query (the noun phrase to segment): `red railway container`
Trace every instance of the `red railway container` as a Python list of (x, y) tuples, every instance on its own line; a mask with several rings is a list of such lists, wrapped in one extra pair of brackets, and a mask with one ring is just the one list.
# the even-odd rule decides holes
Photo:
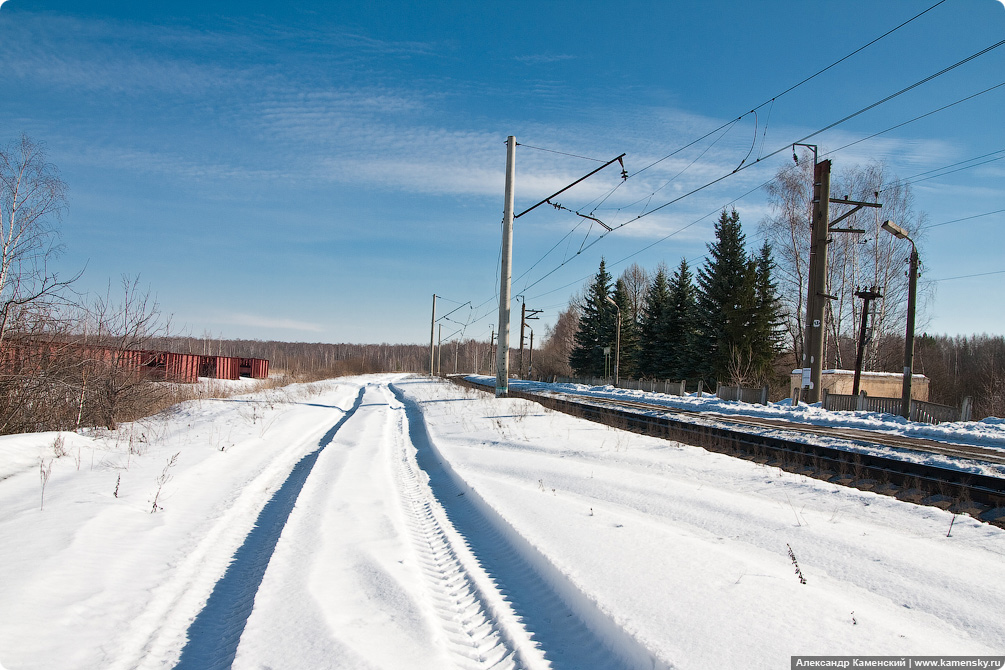
[(213, 378), (235, 380), (240, 378), (240, 359), (234, 357), (216, 356), (200, 356), (200, 375)]
[(246, 376), (257, 379), (268, 378), (269, 361), (265, 359), (183, 354), (164, 351), (123, 349), (90, 344), (58, 342), (29, 342), (6, 342), (0, 348), (0, 371), (9, 370), (33, 362), (40, 364), (46, 357), (60, 355), (71, 350), (91, 362), (113, 365), (122, 370), (147, 376), (153, 379), (184, 383), (196, 383), (200, 376), (234, 380)]
[(265, 359), (259, 359), (255, 358), (251, 359), (252, 365), (252, 370), (250, 376), (255, 379), (267, 379), (269, 375), (269, 360)]
[(194, 383), (198, 381), (200, 366), (200, 356), (189, 354), (165, 353), (165, 376), (168, 380), (181, 383)]
[(264, 379), (268, 377), (269, 361), (264, 359), (250, 358), (240, 358), (240, 366), (239, 370), (242, 377), (249, 377), (255, 379)]
[(236, 380), (240, 378), (240, 359), (235, 357), (217, 357), (217, 363), (218, 377), (222, 379)]

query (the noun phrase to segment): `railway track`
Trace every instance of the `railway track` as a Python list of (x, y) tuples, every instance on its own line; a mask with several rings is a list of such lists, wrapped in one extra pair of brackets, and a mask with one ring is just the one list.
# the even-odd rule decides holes
[(545, 394), (556, 397), (578, 398), (598, 404), (640, 409), (646, 411), (664, 412), (675, 416), (690, 417), (717, 424), (721, 424), (804, 433), (844, 440), (866, 445), (891, 447), (911, 451), (919, 451), (1005, 466), (1005, 452), (998, 449), (912, 437), (902, 436), (856, 428), (825, 426), (792, 422), (782, 419), (714, 414), (710, 418), (711, 413), (627, 400), (598, 399), (583, 395), (556, 392)]
[[(856, 450), (848, 442), (867, 446), (890, 447), (903, 451), (924, 452), (985, 463), (1002, 464), (1005, 460), (999, 451), (968, 445), (960, 445), (854, 429), (817, 426), (772, 419), (726, 416), (630, 401), (591, 397), (561, 392), (536, 393), (511, 389), (509, 395), (534, 401), (548, 408), (631, 431), (677, 441), (778, 467), (788, 471), (893, 496), (911, 502), (942, 507), (1005, 527), (1005, 478)], [(830, 444), (810, 444), (799, 434), (828, 437)], [(483, 390), (491, 390), (487, 386), (452, 377), (453, 382)]]

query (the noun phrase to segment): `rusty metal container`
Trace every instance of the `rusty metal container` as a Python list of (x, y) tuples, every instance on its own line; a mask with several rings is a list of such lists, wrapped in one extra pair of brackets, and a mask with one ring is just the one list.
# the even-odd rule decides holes
[(200, 356), (190, 354), (164, 353), (165, 378), (171, 381), (181, 383), (194, 383), (198, 381), (200, 366)]
[(240, 376), (240, 359), (235, 357), (215, 356), (200, 356), (200, 376), (222, 379), (237, 380)]
[(241, 377), (249, 377), (255, 379), (264, 379), (268, 377), (269, 361), (264, 359), (250, 358), (239, 358), (240, 364), (239, 371)]
[(250, 376), (255, 379), (267, 379), (269, 374), (269, 360), (265, 359), (251, 359), (252, 364), (251, 367), (252, 368)]

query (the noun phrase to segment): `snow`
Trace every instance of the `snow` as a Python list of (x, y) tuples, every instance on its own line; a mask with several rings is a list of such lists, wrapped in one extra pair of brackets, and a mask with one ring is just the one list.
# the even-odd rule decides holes
[[(936, 425), (909, 421), (902, 417), (867, 411), (839, 412), (822, 409), (820, 403), (792, 405), (790, 398), (764, 405), (722, 400), (707, 392), (702, 394), (692, 393), (680, 396), (617, 388), (611, 385), (597, 387), (578, 384), (559, 384), (514, 380), (509, 383), (512, 390), (549, 394), (556, 393), (571, 393), (589, 398), (640, 401), (654, 405), (702, 412), (703, 417), (694, 420), (709, 425), (723, 425), (714, 420), (746, 416), (781, 420), (814, 425), (875, 431), (881, 433), (919, 438), (955, 444), (983, 447), (1005, 453), (1005, 420), (990, 417), (979, 421), (949, 422)], [(929, 452), (914, 451), (822, 436), (787, 432), (784, 438), (814, 444), (818, 444), (1005, 478), (1005, 466), (966, 460), (957, 460)], [(761, 429), (747, 426), (743, 430), (750, 433), (774, 435), (780, 433), (773, 429)], [(494, 378), (472, 375), (468, 380), (494, 387)]]
[[(55, 459), (54, 433), (0, 437), (0, 668), (308, 667), (313, 668), (448, 668), (787, 667), (791, 654), (993, 654), (1005, 647), (1005, 531), (974, 519), (832, 484), (685, 445), (631, 434), (543, 409), (522, 399), (500, 399), (438, 381), (402, 375), (372, 375), (184, 403), (156, 417), (114, 430), (62, 434), (67, 455)], [(948, 434), (982, 444), (1005, 445), (1005, 426), (996, 420), (947, 427)], [(798, 413), (815, 421), (829, 421), (817, 407), (747, 406), (704, 398), (700, 402), (719, 412)], [(913, 430), (895, 421), (866, 416), (831, 420), (881, 422), (884, 431)], [(52, 468), (41, 509), (40, 457)], [(590, 391), (597, 395), (638, 394), (609, 388)], [(666, 402), (699, 403), (699, 399), (662, 397)], [(790, 549), (806, 582), (800, 583)]]

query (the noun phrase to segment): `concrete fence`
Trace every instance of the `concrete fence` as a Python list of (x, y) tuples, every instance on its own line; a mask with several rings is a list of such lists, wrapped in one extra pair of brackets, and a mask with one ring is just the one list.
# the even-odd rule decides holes
[(759, 388), (755, 388), (736, 386), (727, 386), (718, 384), (716, 390), (716, 396), (722, 400), (737, 401), (755, 404), (768, 405), (768, 393), (769, 389), (767, 385)]

